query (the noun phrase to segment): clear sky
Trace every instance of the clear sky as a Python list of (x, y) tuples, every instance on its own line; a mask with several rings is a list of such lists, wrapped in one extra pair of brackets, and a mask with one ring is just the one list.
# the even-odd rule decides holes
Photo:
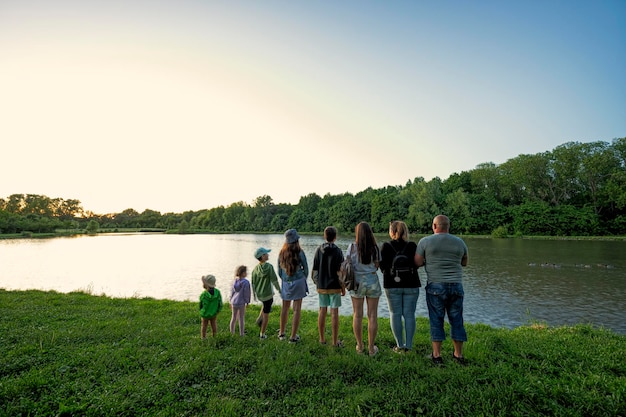
[(80, 200), (84, 209), (100, 214), (150, 209), (164, 213), (209, 208), (241, 201), (251, 204), (257, 196), (270, 195), (275, 203), (294, 203), (309, 193), (337, 194), (406, 183), (417, 177), (447, 179), (452, 173), (470, 170), (487, 161), (499, 164), (518, 155), (548, 151), (565, 142), (609, 141), (626, 135), (626, 1), (375, 1), (43, 0), (1, 0), (0, 5), (0, 199), (16, 193)]

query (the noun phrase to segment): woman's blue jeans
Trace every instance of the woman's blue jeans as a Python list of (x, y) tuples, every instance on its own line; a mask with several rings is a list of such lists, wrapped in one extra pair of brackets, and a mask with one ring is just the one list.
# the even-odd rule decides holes
[(391, 329), (398, 347), (412, 349), (413, 341), (416, 327), (416, 321), (415, 317), (416, 307), (419, 295), (419, 288), (387, 288), (385, 291), (388, 302), (390, 314), (390, 321)]

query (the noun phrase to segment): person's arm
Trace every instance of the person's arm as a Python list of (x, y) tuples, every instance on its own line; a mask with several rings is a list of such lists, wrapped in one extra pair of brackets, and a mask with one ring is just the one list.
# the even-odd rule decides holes
[(389, 267), (389, 259), (393, 257), (388, 255), (389, 251), (394, 249), (390, 247), (390, 243), (386, 242), (385, 241), (382, 245), (380, 252), (380, 256), (381, 258), (379, 264), (381, 271), (386, 271)]
[(243, 288), (243, 297), (245, 304), (249, 304), (250, 303), (251, 293), (251, 287), (249, 282), (246, 286), (244, 283)]
[(258, 301), (256, 291), (256, 281), (254, 272), (253, 271), (250, 282), (251, 290), (252, 295), (255, 302)]
[(377, 246), (375, 246), (376, 259), (374, 260), (374, 264), (377, 269), (379, 268), (380, 264), (381, 253), (379, 247)]
[(467, 266), (468, 262), (468, 258), (467, 254), (464, 254), (461, 261), (461, 265), (464, 267)]
[(318, 270), (319, 270), (321, 261), (320, 260), (321, 256), (321, 252), (319, 248), (316, 251), (314, 255), (313, 262), (313, 266), (311, 272), (311, 278), (317, 286), (317, 282)]
[(306, 278), (308, 275), (309, 271), (307, 259), (305, 254), (304, 251), (301, 251), (300, 254), (304, 275)]
[(425, 264), (425, 259), (423, 256), (416, 252), (414, 259), (415, 265), (418, 267), (424, 266)]
[(278, 282), (278, 278), (274, 269), (270, 264), (271, 269), (270, 270), (270, 279), (276, 290), (280, 293), (281, 291), (280, 286)]

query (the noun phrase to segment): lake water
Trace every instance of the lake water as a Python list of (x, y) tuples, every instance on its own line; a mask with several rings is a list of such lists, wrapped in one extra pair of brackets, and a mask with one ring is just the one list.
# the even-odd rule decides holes
[[(200, 275), (211, 273), (217, 277), (217, 285), (227, 302), (236, 265), (248, 265), (249, 274), (257, 262), (252, 255), (258, 246), (271, 248), (270, 261), (274, 266), (284, 239), (282, 235), (232, 234), (218, 235), (112, 234), (66, 238), (0, 240), (0, 287), (9, 290), (40, 289), (62, 292), (87, 291), (95, 295), (104, 294), (113, 297), (147, 297), (195, 302), (202, 290)], [(464, 270), (465, 322), (512, 328), (535, 320), (556, 326), (588, 323), (607, 328), (621, 334), (626, 333), (626, 241), (574, 241), (465, 238), (469, 251), (469, 264)], [(311, 267), (315, 248), (324, 241), (321, 237), (303, 236), (301, 243)], [(303, 300), (303, 308), (317, 311), (318, 303), (314, 284), (309, 280), (310, 295)], [(428, 317), (423, 289), (418, 300), (417, 316)], [(341, 315), (352, 314), (350, 297), (342, 298)], [(388, 318), (388, 307), (384, 295), (380, 298), (379, 315)], [(350, 240), (341, 237), (336, 243), (345, 250)], [(425, 273), (420, 269), (423, 285), (427, 282)], [(281, 304), (278, 293), (274, 303)]]

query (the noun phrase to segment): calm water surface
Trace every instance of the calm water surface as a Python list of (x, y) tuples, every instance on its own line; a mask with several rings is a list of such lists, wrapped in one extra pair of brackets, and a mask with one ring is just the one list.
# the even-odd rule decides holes
[[(257, 246), (271, 247), (270, 261), (274, 266), (284, 239), (282, 235), (208, 235), (117, 234), (66, 238), (0, 240), (0, 287), (9, 290), (36, 289), (69, 292), (79, 290), (116, 297), (147, 297), (195, 302), (202, 290), (200, 276), (209, 272), (217, 276), (217, 285), (226, 301), (230, 293), (235, 267), (241, 264), (247, 265), (250, 272), (257, 262), (252, 255)], [(536, 320), (552, 325), (587, 323), (608, 328), (626, 335), (626, 242), (576, 241), (544, 241), (513, 239), (466, 239), (469, 250), (469, 263), (464, 276), (466, 322), (511, 328)], [(324, 241), (321, 237), (303, 236), (301, 242), (311, 266), (315, 248)], [(303, 300), (303, 307), (310, 310), (318, 310), (316, 288), (309, 279), (310, 295)], [(422, 290), (418, 302), (418, 316), (427, 317), (427, 308)], [(347, 296), (342, 299), (341, 315), (351, 315), (351, 299)], [(388, 308), (384, 294), (380, 300), (379, 315), (388, 318)], [(345, 251), (350, 239), (340, 238), (337, 243)], [(426, 281), (425, 273), (420, 269), (424, 286)], [(280, 304), (280, 297), (276, 294), (275, 302)]]

